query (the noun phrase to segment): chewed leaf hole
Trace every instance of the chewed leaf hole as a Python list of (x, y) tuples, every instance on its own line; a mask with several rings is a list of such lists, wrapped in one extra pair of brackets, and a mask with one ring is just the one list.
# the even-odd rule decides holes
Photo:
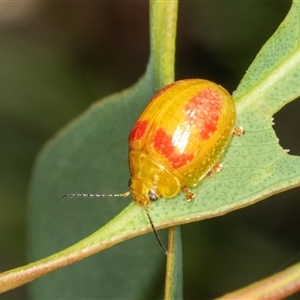
[(281, 110), (274, 115), (274, 129), (278, 138), (279, 138), (279, 142), (280, 146), (284, 149), (289, 149), (289, 154), (296, 155), (300, 155), (300, 97), (282, 108)]

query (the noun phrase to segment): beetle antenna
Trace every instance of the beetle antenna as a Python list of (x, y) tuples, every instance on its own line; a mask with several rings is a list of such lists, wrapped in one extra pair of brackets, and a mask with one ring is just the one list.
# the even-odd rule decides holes
[(146, 213), (150, 223), (155, 237), (161, 249), (165, 255), (168, 255), (168, 251), (164, 245), (159, 237), (159, 236), (155, 227), (151, 218), (147, 209), (145, 208)]
[(130, 191), (127, 192), (119, 194), (99, 194), (81, 193), (77, 193), (63, 194), (62, 197), (65, 198), (88, 198), (105, 197), (125, 197), (129, 196), (130, 192)]
[[(109, 197), (125, 197), (129, 196), (130, 192), (129, 190), (128, 192), (117, 194), (101, 194), (81, 193), (77, 193), (63, 194), (62, 197), (65, 198), (90, 198)], [(151, 226), (155, 237), (161, 249), (165, 255), (168, 255), (168, 252), (166, 248), (159, 237), (159, 236), (151, 218), (149, 214), (147, 209), (145, 208), (146, 213)]]

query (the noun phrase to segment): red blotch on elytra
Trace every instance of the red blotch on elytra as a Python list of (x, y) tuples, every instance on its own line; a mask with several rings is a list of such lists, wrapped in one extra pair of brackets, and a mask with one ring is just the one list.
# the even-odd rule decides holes
[(210, 88), (206, 88), (206, 89), (199, 93), (194, 96), (187, 104), (184, 109), (188, 122), (193, 126), (197, 126), (201, 139), (206, 140), (216, 131), (219, 118), (221, 104), (221, 100), (219, 94), (215, 91)]
[(167, 158), (173, 168), (177, 168), (181, 167), (186, 164), (194, 158), (194, 154), (183, 153), (181, 154), (176, 152), (176, 147), (173, 145), (172, 140), (172, 136), (168, 134), (161, 128), (159, 128), (155, 133), (153, 139), (153, 146), (157, 152), (158, 151), (161, 154), (166, 158)]
[(149, 122), (148, 120), (142, 120), (137, 122), (131, 131), (129, 135), (128, 140), (130, 142), (134, 141), (139, 140), (144, 136), (148, 126)]

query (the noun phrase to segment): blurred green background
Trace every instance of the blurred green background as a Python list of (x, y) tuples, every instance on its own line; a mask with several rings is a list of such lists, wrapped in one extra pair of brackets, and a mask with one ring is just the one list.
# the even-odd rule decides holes
[[(26, 263), (26, 214), (27, 192), (31, 170), (35, 158), (44, 143), (66, 124), (85, 110), (91, 103), (111, 93), (119, 91), (133, 84), (143, 74), (149, 55), (148, 0), (134, 2), (123, 1), (103, 2), (0, 2), (0, 182), (0, 270), (4, 271)], [(224, 293), (278, 271), (290, 259), (300, 251), (300, 208), (299, 204), (300, 190), (295, 189), (270, 198), (248, 208), (231, 213), (223, 217), (183, 226), (183, 231), (185, 299), (209, 299), (217, 286)], [(233, 92), (258, 51), (276, 29), (285, 16), (290, 6), (290, 0), (253, 2), (243, 1), (210, 1), (204, 2), (180, 1), (176, 61), (176, 79), (195, 77), (208, 79), (216, 82)], [(300, 153), (300, 145), (298, 136), (300, 101), (293, 101), (275, 116), (275, 128), (281, 145), (295, 155)], [(26, 299), (26, 287), (22, 287), (0, 296), (0, 299)], [(201, 243), (196, 242), (201, 235)]]

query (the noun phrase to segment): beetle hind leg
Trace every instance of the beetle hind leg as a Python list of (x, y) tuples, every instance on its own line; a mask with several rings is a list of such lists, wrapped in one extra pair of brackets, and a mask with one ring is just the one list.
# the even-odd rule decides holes
[(234, 128), (232, 133), (237, 136), (241, 136), (245, 134), (245, 129), (244, 131), (243, 127), (239, 126)]

